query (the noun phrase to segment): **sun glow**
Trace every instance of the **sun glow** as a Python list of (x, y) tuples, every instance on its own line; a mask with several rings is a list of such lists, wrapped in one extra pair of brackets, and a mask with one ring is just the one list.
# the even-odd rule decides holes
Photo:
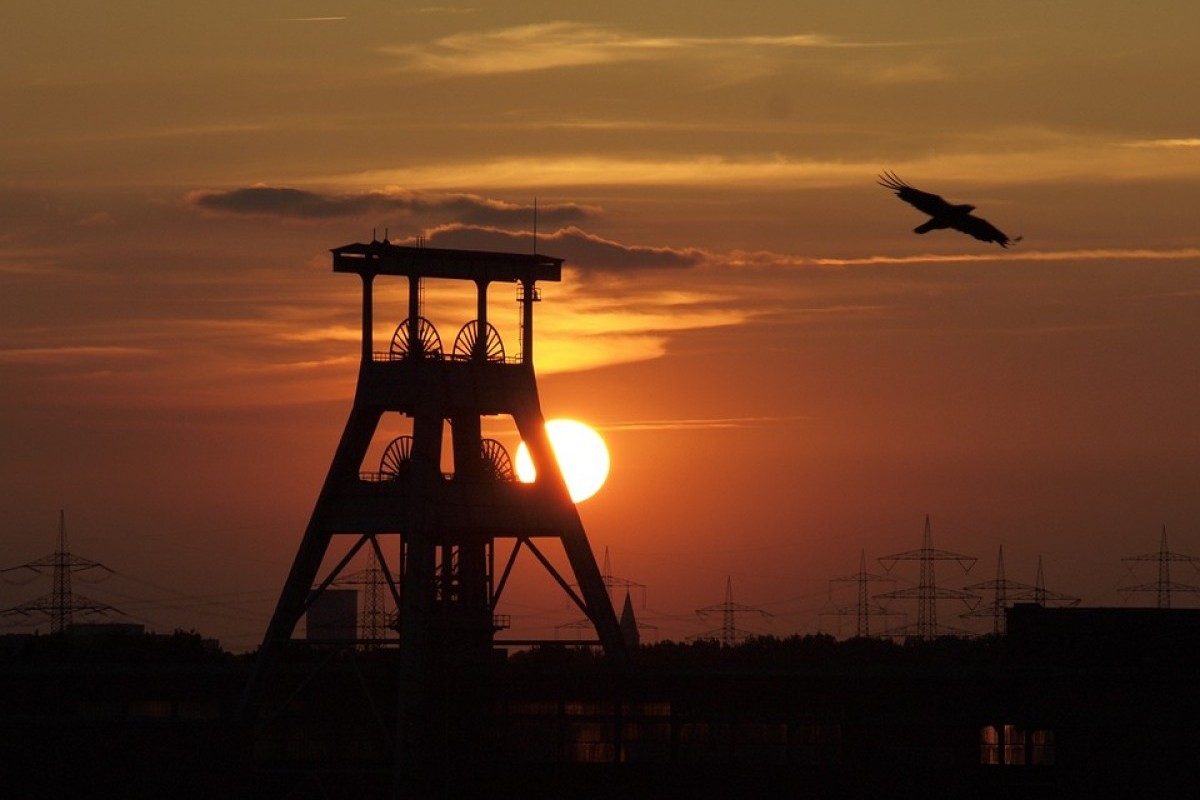
[[(594, 429), (579, 421), (568, 419), (554, 419), (546, 422), (546, 430), (572, 501), (578, 503), (594, 495), (603, 485), (609, 472), (610, 460), (607, 448), (602, 438)], [(537, 475), (527, 446), (521, 441), (516, 453), (515, 467), (519, 481), (532, 482)]]

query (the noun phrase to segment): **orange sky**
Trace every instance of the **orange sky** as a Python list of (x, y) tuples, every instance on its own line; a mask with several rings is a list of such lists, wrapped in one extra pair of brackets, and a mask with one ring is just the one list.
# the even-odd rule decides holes
[[(1195, 367), (1200, 327), (1200, 109), (1191, 100), (1200, 66), (1193, 39), (1200, 17), (1194, 3), (859, 3), (831, 5), (766, 2), (706, 10), (691, 3), (614, 3), (574, 13), (540, 1), (402, 9), (367, 0), (239, 4), (217, 0), (186, 10), (128, 0), (72, 9), (18, 2), (0, 32), (0, 498), (3, 567), (51, 553), (62, 507), (74, 550), (118, 571), (108, 582), (75, 587), (158, 629), (195, 628), (240, 650), (257, 644), (316, 497), (351, 402), (357, 361), (358, 283), (331, 271), (328, 249), (389, 231), (393, 240), (423, 234), (430, 245), (530, 251), (533, 198), (538, 198), (538, 251), (567, 259), (563, 282), (543, 286), (535, 348), (546, 414), (580, 418), (603, 430), (613, 452), (610, 484), (580, 508), (596, 553), (609, 549), (614, 575), (644, 585), (642, 614), (659, 638), (683, 638), (714, 627), (692, 611), (721, 601), (730, 575), (737, 601), (770, 611), (763, 633), (839, 632), (827, 581), (855, 571), (859, 561), (918, 547), (925, 513), (932, 516), (935, 545), (981, 559), (967, 579), (944, 570), (946, 585), (991, 579), (1001, 545), (1009, 578), (1031, 583), (1041, 555), (1050, 587), (1094, 605), (1153, 602), (1117, 589), (1156, 577), (1127, 571), (1120, 558), (1152, 551), (1165, 524), (1175, 551), (1200, 554), (1200, 378)], [(947, 231), (912, 235), (922, 216), (873, 183), (881, 169), (977, 210), (1021, 243), (1008, 251)], [(558, 597), (532, 592), (510, 611), (541, 635), (574, 618)], [(473, 299), (429, 289), (444, 338), (466, 319)], [(492, 293), (490, 315), (516, 349), (516, 305), (502, 287)], [(400, 294), (380, 296), (379, 339), (406, 314)], [(3, 608), (50, 591), (46, 580), (0, 589)], [(1175, 580), (1200, 579), (1183, 563)]]

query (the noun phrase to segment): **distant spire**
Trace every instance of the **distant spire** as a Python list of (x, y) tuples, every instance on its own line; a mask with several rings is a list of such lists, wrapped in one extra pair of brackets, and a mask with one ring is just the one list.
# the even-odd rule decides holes
[(633, 649), (640, 645), (640, 635), (629, 591), (626, 591), (623, 608), (618, 625), (627, 648)]

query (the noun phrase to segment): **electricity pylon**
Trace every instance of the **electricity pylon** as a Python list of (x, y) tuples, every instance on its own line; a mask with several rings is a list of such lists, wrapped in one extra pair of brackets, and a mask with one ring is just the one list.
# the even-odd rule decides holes
[(693, 640), (701, 640), (716, 641), (727, 648), (759, 634), (752, 631), (736, 628), (736, 616), (740, 614), (753, 613), (764, 619), (769, 619), (771, 615), (761, 609), (736, 603), (733, 600), (731, 577), (727, 576), (727, 582), (724, 602), (696, 610), (696, 614), (702, 618), (707, 618), (720, 611), (722, 622), (722, 627), (689, 638)]
[(1171, 562), (1186, 562), (1193, 563), (1200, 562), (1200, 558), (1184, 554), (1171, 552), (1168, 547), (1165, 523), (1161, 532), (1160, 547), (1157, 552), (1122, 558), (1125, 563), (1152, 561), (1158, 563), (1158, 578), (1155, 582), (1123, 587), (1118, 590), (1126, 593), (1141, 592), (1155, 592), (1157, 596), (1157, 608), (1171, 608), (1172, 592), (1200, 593), (1200, 586), (1171, 581), (1170, 566)]
[(831, 588), (833, 583), (855, 583), (857, 588), (857, 601), (854, 607), (838, 607), (827, 613), (841, 616), (856, 615), (856, 637), (870, 637), (870, 616), (893, 616), (884, 606), (872, 602), (869, 593), (869, 584), (877, 582), (895, 583), (895, 579), (885, 576), (866, 572), (865, 550), (860, 550), (859, 572), (830, 580)]
[(889, 573), (898, 561), (918, 561), (920, 566), (918, 587), (892, 591), (876, 596), (885, 599), (916, 599), (918, 603), (918, 618), (915, 626), (909, 625), (887, 631), (886, 635), (930, 640), (946, 633), (963, 635), (969, 632), (944, 626), (939, 627), (937, 616), (937, 600), (957, 599), (972, 607), (979, 599), (977, 595), (967, 591), (937, 588), (934, 567), (936, 561), (955, 561), (967, 573), (974, 564), (976, 558), (944, 550), (937, 550), (932, 547), (930, 517), (926, 515), (922, 544), (919, 549), (899, 553), (879, 558), (880, 562)]
[(68, 551), (64, 512), (60, 510), (58, 547), (55, 553), (18, 566), (0, 570), (3, 575), (25, 570), (40, 574), (50, 571), (54, 580), (51, 594), (42, 596), (5, 610), (5, 614), (29, 616), (34, 613), (44, 613), (49, 615), (51, 620), (51, 633), (61, 633), (71, 625), (75, 614), (104, 614), (115, 611), (113, 607), (74, 593), (72, 589), (72, 574), (95, 570), (111, 574), (112, 570), (102, 564), (74, 555)]
[(1039, 554), (1036, 579), (1032, 596), (1024, 595), (1014, 599), (1021, 600), (1031, 600), (1039, 605), (1046, 606), (1052, 603), (1061, 606), (1075, 606), (1081, 602), (1081, 598), (1072, 596), (1057, 592), (1051, 592), (1046, 590), (1042, 558)]
[(963, 588), (967, 591), (974, 592), (991, 591), (992, 598), (962, 615), (964, 617), (978, 617), (991, 616), (993, 623), (993, 635), (1003, 635), (1006, 631), (1006, 616), (1005, 611), (1008, 606), (1010, 597), (1034, 591), (1035, 587), (1016, 581), (1008, 580), (1005, 575), (1003, 547), (999, 546), (996, 576), (993, 580), (967, 585)]

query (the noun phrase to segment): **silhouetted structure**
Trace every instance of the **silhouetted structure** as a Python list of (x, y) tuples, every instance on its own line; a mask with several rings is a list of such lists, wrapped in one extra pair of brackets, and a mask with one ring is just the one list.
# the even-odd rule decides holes
[(1076, 606), (1081, 602), (1081, 598), (1057, 592), (1048, 591), (1045, 584), (1043, 560), (1039, 554), (1034, 590), (1031, 598), (1024, 596), (1017, 599), (1024, 600), (1031, 600), (1041, 606)]
[(1157, 597), (1157, 608), (1164, 609), (1171, 608), (1172, 594), (1176, 592), (1200, 593), (1200, 586), (1172, 581), (1170, 573), (1170, 563), (1175, 562), (1185, 562), (1194, 564), (1200, 561), (1199, 557), (1173, 552), (1168, 549), (1166, 528), (1164, 524), (1160, 539), (1160, 547), (1157, 552), (1122, 558), (1126, 564), (1141, 562), (1156, 562), (1158, 566), (1157, 580), (1153, 582), (1124, 587), (1119, 590), (1125, 593), (1154, 592)]
[[(494, 612), (519, 554), (526, 551), (537, 559), (594, 626), (598, 643), (614, 658), (624, 654), (624, 640), (581, 521), (549, 443), (533, 367), (533, 304), (540, 299), (537, 281), (560, 281), (562, 260), (545, 256), (399, 246), (385, 240), (333, 249), (333, 271), (360, 276), (362, 287), (362, 337), (360, 369), (352, 410), (262, 644), (258, 670), (269, 670), (276, 652), (292, 635), (300, 616), (368, 543), (383, 564), (398, 609), (400, 662), (402, 672), (399, 759), (401, 771), (429, 767), (424, 759), (437, 713), (432, 700), (451, 687), (434, 688), (455, 666), (491, 662), (495, 635), (505, 624)], [(474, 283), (477, 317), (463, 325), (447, 352), (434, 325), (423, 315), (423, 281), (433, 279)], [(408, 282), (408, 316), (396, 328), (387, 351), (375, 351), (373, 287), (379, 277), (400, 277)], [(521, 355), (510, 358), (488, 316), (487, 291), (493, 282), (517, 284), (521, 315)], [(504, 445), (481, 434), (483, 417), (509, 415), (528, 449), (537, 477), (531, 484), (518, 482)], [(397, 415), (412, 431), (392, 439), (373, 471), (364, 461), (384, 414)], [(544, 553), (540, 541), (561, 545), (579, 588), (577, 593)], [(323, 581), (317, 575), (334, 539), (346, 536), (353, 544)], [(397, 569), (390, 570), (379, 540), (385, 535), (398, 537)], [(513, 545), (502, 568), (496, 569), (496, 540), (507, 540)], [(453, 472), (443, 473), (444, 461), (452, 460)]]
[(857, 591), (856, 605), (852, 608), (836, 608), (829, 613), (841, 616), (853, 614), (856, 619), (856, 637), (867, 637), (871, 635), (870, 616), (888, 616), (892, 615), (884, 606), (872, 602), (869, 591), (869, 584), (879, 582), (895, 583), (894, 579), (887, 576), (873, 574), (866, 571), (865, 550), (860, 552), (859, 570), (854, 574), (832, 579), (829, 583), (855, 583)]
[(770, 618), (770, 614), (758, 608), (735, 603), (733, 598), (731, 577), (727, 576), (727, 582), (724, 602), (696, 610), (697, 615), (705, 619), (719, 612), (721, 616), (722, 624), (720, 628), (711, 630), (689, 638), (694, 641), (716, 641), (727, 648), (760, 634), (736, 627), (736, 618), (738, 614), (754, 614), (764, 619)]
[(73, 592), (72, 574), (95, 570), (111, 574), (112, 570), (102, 564), (72, 554), (68, 551), (64, 512), (60, 510), (58, 545), (55, 553), (19, 566), (3, 569), (0, 573), (11, 573), (23, 570), (43, 574), (48, 570), (52, 573), (53, 586), (51, 594), (42, 596), (5, 610), (5, 614), (26, 616), (36, 613), (44, 613), (50, 616), (52, 633), (61, 633), (71, 625), (76, 613), (103, 615), (117, 610), (106, 604), (97, 602)]
[(1003, 557), (1003, 548), (1001, 545), (998, 555), (996, 579), (964, 586), (964, 590), (972, 592), (982, 592), (991, 591), (991, 599), (963, 615), (965, 617), (978, 617), (991, 616), (993, 621), (992, 632), (994, 636), (1006, 633), (1007, 617), (1007, 609), (1014, 603), (1031, 601), (1040, 605), (1072, 606), (1080, 603), (1079, 598), (1055, 592), (1050, 592), (1046, 589), (1042, 561), (1039, 555), (1036, 582), (1033, 586), (1006, 578)]
[(980, 598), (971, 592), (936, 587), (935, 561), (956, 561), (968, 573), (976, 558), (948, 551), (934, 549), (932, 545), (930, 518), (926, 514), (922, 544), (919, 549), (881, 557), (879, 561), (889, 573), (898, 561), (918, 561), (920, 566), (918, 587), (891, 591), (876, 596), (885, 599), (916, 599), (918, 607), (917, 623), (886, 631), (885, 635), (928, 640), (947, 633), (963, 634), (968, 632), (939, 625), (937, 617), (937, 600), (958, 599), (970, 606)]
[[(602, 580), (607, 591), (610, 601), (615, 609), (617, 605), (614, 590), (619, 588), (624, 589), (625, 600), (624, 601), (628, 614), (623, 611), (620, 621), (623, 634), (627, 644), (630, 640), (630, 634), (626, 629), (627, 625), (626, 618), (633, 619), (631, 594), (632, 590), (638, 590), (641, 596), (643, 608), (645, 604), (645, 585), (625, 578), (613, 576), (609, 550), (607, 546), (604, 551), (602, 571)], [(592, 627), (591, 621), (585, 618), (561, 624), (556, 627), (556, 631), (575, 630)], [(655, 626), (642, 623), (635, 620), (632, 624), (636, 626), (636, 638), (640, 643), (640, 629), (655, 629)]]
[(361, 586), (361, 606), (359, 610), (357, 643), (364, 648), (373, 648), (388, 644), (388, 633), (397, 627), (386, 603), (389, 584), (395, 584), (397, 580), (396, 576), (390, 575), (385, 576), (381, 562), (374, 548), (367, 548), (367, 563), (365, 568), (341, 577), (332, 585), (340, 587), (345, 586)]
[(306, 640), (320, 644), (354, 644), (358, 639), (358, 608), (359, 592), (353, 589), (329, 588), (320, 594), (308, 608), (305, 616)]
[(1005, 575), (1002, 545), (998, 552), (996, 576), (994, 580), (967, 585), (964, 589), (971, 592), (992, 591), (992, 597), (990, 601), (981, 604), (962, 616), (967, 617), (991, 616), (993, 621), (992, 633), (997, 636), (1005, 632), (1006, 614), (1010, 595), (1016, 593), (1032, 592), (1034, 587), (1020, 582), (1008, 580)]
[(627, 648), (632, 649), (640, 646), (640, 632), (630, 595), (626, 592), (619, 621), (620, 628)]

